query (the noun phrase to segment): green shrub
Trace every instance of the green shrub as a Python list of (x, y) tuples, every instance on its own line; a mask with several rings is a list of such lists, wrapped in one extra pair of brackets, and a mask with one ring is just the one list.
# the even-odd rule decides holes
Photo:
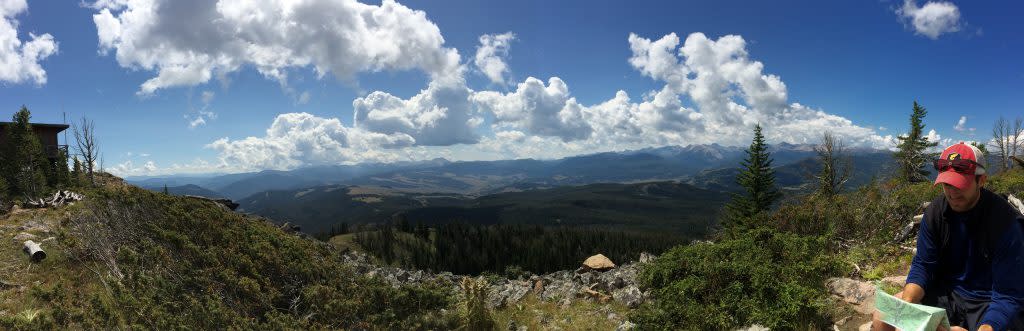
[(774, 329), (793, 329), (829, 325), (831, 300), (823, 287), (825, 278), (841, 273), (841, 265), (827, 250), (826, 239), (819, 236), (802, 236), (766, 228), (757, 228), (714, 243), (701, 243), (674, 248), (643, 269), (638, 280), (644, 288), (650, 289), (654, 299), (632, 313), (629, 318), (643, 329), (697, 329), (710, 330), (733, 329), (756, 323)]
[(816, 235), (829, 234), (838, 242), (851, 245), (886, 245), (910, 220), (912, 216), (920, 212), (922, 202), (930, 201), (941, 193), (940, 189), (928, 183), (919, 183), (911, 184), (895, 181), (883, 183), (873, 182), (850, 192), (830, 197), (810, 196), (795, 203), (785, 204), (775, 211), (765, 225), (772, 226), (783, 231), (806, 235)]
[(1012, 170), (1006, 171), (990, 177), (987, 182), (986, 187), (996, 193), (1009, 194), (1013, 194), (1019, 198), (1024, 198), (1024, 169), (1017, 168)]

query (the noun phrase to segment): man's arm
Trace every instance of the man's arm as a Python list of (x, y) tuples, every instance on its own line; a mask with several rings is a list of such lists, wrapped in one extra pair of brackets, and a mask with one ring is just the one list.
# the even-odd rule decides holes
[(994, 246), (992, 254), (992, 275), (991, 302), (980, 323), (989, 326), (996, 330), (1005, 330), (1016, 316), (1024, 303), (1024, 280), (1020, 279), (1024, 272), (1024, 230), (1015, 219), (1012, 225), (1003, 233), (998, 244)]
[[(919, 229), (917, 245), (917, 250), (912, 262), (910, 271), (903, 291), (895, 296), (907, 302), (920, 303), (924, 296), (924, 289), (928, 280), (935, 272), (938, 261), (938, 249), (935, 244), (933, 236), (926, 225), (926, 219), (922, 219)], [(872, 330), (879, 330), (883, 331), (896, 330), (893, 327), (881, 321), (880, 312), (876, 310), (873, 319)]]
[(932, 232), (928, 227), (928, 213), (926, 212), (924, 218), (920, 223), (917, 244), (917, 251), (912, 261), (911, 266), (904, 289), (902, 299), (909, 302), (920, 303), (924, 296), (925, 288), (927, 288), (929, 279), (935, 275), (939, 261), (939, 248)]

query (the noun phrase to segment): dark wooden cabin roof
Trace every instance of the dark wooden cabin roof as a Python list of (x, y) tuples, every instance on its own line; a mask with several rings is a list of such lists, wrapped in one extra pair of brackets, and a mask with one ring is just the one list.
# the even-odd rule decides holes
[[(29, 123), (33, 127), (58, 129), (57, 133), (67, 129), (71, 126), (65, 124), (59, 124), (37, 123)], [(0, 122), (0, 126), (5, 126), (15, 124), (12, 122)]]

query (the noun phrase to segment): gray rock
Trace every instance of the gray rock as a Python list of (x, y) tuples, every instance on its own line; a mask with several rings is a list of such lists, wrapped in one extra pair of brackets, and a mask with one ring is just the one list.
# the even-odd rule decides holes
[(900, 287), (902, 288), (906, 283), (906, 276), (892, 276), (890, 277), (886, 277), (882, 279), (883, 284), (884, 283), (889, 284)]
[(620, 289), (616, 291), (612, 294), (614, 300), (618, 301), (624, 304), (630, 308), (635, 308), (641, 305), (645, 301), (645, 296), (641, 290), (635, 285), (629, 285), (624, 288)]
[(488, 306), (495, 308), (500, 308), (517, 302), (523, 298), (530, 290), (531, 288), (527, 282), (523, 281), (512, 281), (502, 284), (492, 286), (488, 299)]
[(614, 330), (619, 331), (621, 331), (632, 330), (636, 328), (636, 324), (633, 323), (629, 321), (624, 321)]
[(33, 219), (25, 222), (25, 223), (18, 227), (18, 231), (29, 232), (33, 232), (48, 233), (52, 230), (49, 226), (37, 220)]
[(874, 298), (875, 286), (868, 282), (864, 282), (846, 278), (831, 278), (826, 281), (826, 286), (832, 294), (837, 296), (847, 303), (853, 304), (856, 311), (862, 314), (871, 314), (874, 310)]
[(22, 243), (27, 240), (35, 239), (37, 236), (30, 233), (22, 232), (21, 232), (12, 239), (16, 243)]

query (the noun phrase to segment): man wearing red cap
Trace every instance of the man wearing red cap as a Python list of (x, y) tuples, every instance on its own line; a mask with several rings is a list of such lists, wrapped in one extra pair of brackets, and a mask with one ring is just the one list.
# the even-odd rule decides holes
[[(954, 330), (1024, 330), (1024, 320), (1021, 310), (1024, 305), (1024, 217), (1002, 197), (983, 188), (987, 178), (984, 155), (974, 146), (961, 142), (945, 149), (934, 165), (938, 173), (935, 185), (942, 185), (943, 193), (930, 204), (920, 225), (917, 248), (904, 289), (896, 296), (906, 301), (945, 308)], [(873, 330), (894, 330), (879, 320), (877, 314), (873, 324)]]

